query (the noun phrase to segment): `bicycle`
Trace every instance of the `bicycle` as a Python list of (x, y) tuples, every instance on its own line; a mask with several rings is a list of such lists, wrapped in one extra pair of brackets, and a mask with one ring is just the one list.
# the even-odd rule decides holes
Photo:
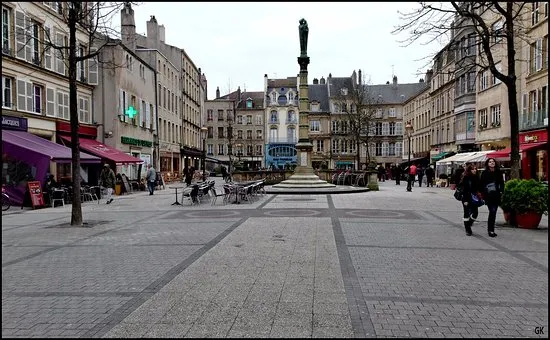
[(12, 203), (10, 198), (8, 194), (6, 192), (5, 185), (2, 185), (2, 211), (4, 211), (8, 210), (11, 206)]

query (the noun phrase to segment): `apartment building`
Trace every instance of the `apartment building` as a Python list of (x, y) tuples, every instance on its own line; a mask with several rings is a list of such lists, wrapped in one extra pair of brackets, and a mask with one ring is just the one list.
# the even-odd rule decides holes
[(203, 122), (202, 115), (206, 82), (204, 76), (183, 48), (178, 47), (167, 44), (165, 40), (165, 25), (159, 25), (154, 15), (147, 22), (147, 36), (134, 33), (136, 29), (128, 34), (128, 40), (135, 42), (137, 54), (150, 63), (157, 73), (157, 100), (159, 104), (157, 108), (158, 130), (156, 145), (160, 158), (157, 167), (171, 177), (179, 177), (184, 167), (193, 165), (196, 169), (200, 169), (200, 162), (202, 155), (202, 141), (200, 132)]
[[(235, 99), (228, 95), (221, 99), (219, 88), (216, 91), (216, 98), (212, 100), (205, 100), (204, 105), (206, 113), (206, 118), (204, 126), (207, 128), (206, 147), (206, 157), (218, 160), (219, 162), (228, 166), (231, 160), (229, 154), (232, 149), (231, 144), (234, 144), (234, 135), (233, 131), (234, 121)], [(207, 161), (207, 170), (211, 171), (215, 165)]]
[(451, 44), (450, 48), (455, 54), (454, 58), (455, 68), (454, 77), (455, 87), (454, 104), (455, 126), (455, 142), (457, 146), (457, 151), (476, 151), (479, 147), (475, 144), (476, 132), (475, 114), (476, 110), (476, 57), (478, 50), (476, 40), (476, 34), (474, 28), (469, 20), (465, 18), (457, 18), (454, 23), (454, 27), (451, 31)]
[(522, 19), (526, 29), (526, 39), (521, 41), (522, 46), (518, 53), (523, 61), (519, 69), (521, 73), (518, 78), (521, 98), (518, 102), (520, 106), (520, 127), (519, 140), (522, 157), (522, 177), (527, 178), (536, 178), (548, 181), (548, 44), (548, 2), (533, 2), (526, 5)]
[(309, 84), (308, 88), (309, 108), (308, 120), (309, 126), (309, 137), (313, 146), (312, 155), (312, 167), (315, 169), (328, 169), (331, 164), (331, 119), (328, 92), (325, 78), (321, 76), (320, 80), (316, 78), (313, 79), (313, 84)]
[[(62, 16), (67, 15), (68, 3), (62, 2), (2, 2), (2, 132), (3, 150), (3, 183), (16, 184), (31, 177), (42, 182), (46, 174), (51, 172), (58, 180), (71, 178), (70, 157), (62, 159), (45, 151), (48, 147), (66, 152), (62, 145), (51, 146), (56, 143), (63, 144), (62, 136), (70, 136), (68, 60), (67, 54), (49, 47), (50, 43), (60, 46), (67, 46), (68, 42), (67, 27)], [(94, 140), (97, 135), (97, 127), (93, 124), (95, 115), (92, 101), (94, 88), (98, 83), (98, 65), (96, 59), (90, 59), (77, 64), (77, 90), (79, 129), (80, 138)], [(88, 157), (81, 153), (82, 164), (81, 175), (86, 182), (94, 181), (89, 176), (99, 161), (97, 157)], [(76, 34), (78, 47), (77, 55), (84, 55), (89, 49), (88, 42), (90, 37), (78, 26)], [(21, 129), (16, 134), (25, 136), (16, 140), (8, 140), (12, 134), (3, 131), (14, 128)], [(28, 148), (27, 152), (8, 153), (8, 144), (17, 147)], [(40, 156), (45, 156), (45, 162), (39, 161)], [(83, 2), (82, 5), (85, 9), (90, 4)], [(34, 156), (23, 159), (26, 154)]]
[(431, 161), (436, 161), (458, 150), (456, 141), (466, 142), (476, 137), (470, 133), (474, 128), (475, 122), (474, 117), (468, 110), (464, 111), (471, 106), (471, 98), (463, 95), (462, 104), (459, 108), (462, 110), (459, 115), (455, 115), (455, 97), (457, 93), (456, 86), (457, 85), (455, 76), (459, 74), (462, 81), (472, 74), (457, 70), (455, 44), (450, 42), (435, 56), (433, 66), (433, 74), (425, 77), (429, 78), (431, 107), (430, 114), (431, 142)]
[(264, 78), (264, 88), (265, 128), (267, 135), (265, 150), (265, 166), (268, 168), (282, 169), (290, 165), (296, 164), (296, 160), (297, 154), (295, 146), (298, 140), (298, 126), (299, 118), (298, 95), (298, 77), (290, 77), (279, 79), (269, 79), (265, 73)]
[[(433, 72), (431, 69), (426, 74), (426, 79), (421, 79), (420, 82), (426, 82), (426, 87), (417, 94), (405, 101), (403, 107), (403, 126), (410, 122), (413, 128), (411, 136), (411, 161), (422, 159), (427, 159), (433, 154), (432, 143), (432, 127), (431, 123), (432, 109), (432, 102), (430, 98), (431, 87), (429, 86)], [(408, 137), (406, 131), (404, 131), (403, 146), (403, 159), (408, 160), (409, 152)], [(438, 152), (437, 148), (435, 151)]]

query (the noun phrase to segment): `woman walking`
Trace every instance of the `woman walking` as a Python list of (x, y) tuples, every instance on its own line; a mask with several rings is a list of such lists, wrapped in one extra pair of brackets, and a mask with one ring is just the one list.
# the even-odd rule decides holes
[(497, 235), (494, 231), (495, 226), (496, 214), (500, 203), (501, 197), (504, 187), (504, 182), (502, 173), (497, 165), (495, 158), (488, 158), (485, 163), (485, 170), (482, 174), (480, 179), (483, 196), (489, 210), (488, 225), (488, 235), (491, 237), (496, 237)]
[(465, 170), (461, 180), (459, 184), (461, 186), (463, 194), (462, 202), (463, 208), (463, 220), (465, 228), (466, 233), (467, 237), (472, 235), (472, 228), (473, 222), (477, 220), (478, 214), (478, 206), (472, 201), (474, 200), (472, 196), (475, 196), (481, 200), (480, 186), (480, 182), (477, 176), (477, 169), (472, 165), (468, 165)]

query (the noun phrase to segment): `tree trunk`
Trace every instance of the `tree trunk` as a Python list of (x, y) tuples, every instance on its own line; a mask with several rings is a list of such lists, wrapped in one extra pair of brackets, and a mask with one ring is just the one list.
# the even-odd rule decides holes
[(79, 139), (78, 132), (79, 124), (78, 109), (77, 86), (77, 73), (76, 50), (76, 33), (77, 15), (74, 6), (70, 6), (68, 22), (69, 32), (69, 84), (69, 102), (71, 133), (72, 167), (72, 173), (73, 191), (72, 204), (71, 225), (77, 226), (81, 226), (83, 221), (82, 216), (80, 188), (80, 162)]
[[(520, 165), (519, 142), (519, 117), (517, 99), (517, 88), (516, 81), (517, 79), (515, 65), (515, 55), (516, 53), (514, 41), (513, 26), (513, 19), (511, 18), (507, 20), (507, 33), (506, 37), (507, 41), (507, 52), (508, 74), (506, 86), (507, 86), (510, 124), (510, 130), (511, 150), (510, 154), (511, 160), (511, 179), (520, 179)], [(507, 4), (509, 13), (513, 12), (510, 4)]]

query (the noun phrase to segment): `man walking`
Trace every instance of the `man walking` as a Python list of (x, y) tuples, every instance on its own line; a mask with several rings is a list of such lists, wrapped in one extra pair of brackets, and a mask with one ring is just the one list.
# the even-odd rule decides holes
[(408, 171), (407, 184), (407, 191), (411, 191), (411, 187), (414, 186), (415, 177), (417, 173), (417, 169), (415, 165), (413, 164), (412, 163), (409, 167)]
[(154, 168), (153, 168), (151, 164), (147, 164), (147, 166), (146, 179), (149, 192), (149, 195), (153, 195), (155, 186), (156, 176), (156, 172)]
[(114, 172), (109, 166), (106, 162), (100, 175), (101, 186), (105, 187), (107, 189), (106, 204), (110, 204), (113, 200), (112, 195), (114, 190), (115, 182), (115, 176)]

